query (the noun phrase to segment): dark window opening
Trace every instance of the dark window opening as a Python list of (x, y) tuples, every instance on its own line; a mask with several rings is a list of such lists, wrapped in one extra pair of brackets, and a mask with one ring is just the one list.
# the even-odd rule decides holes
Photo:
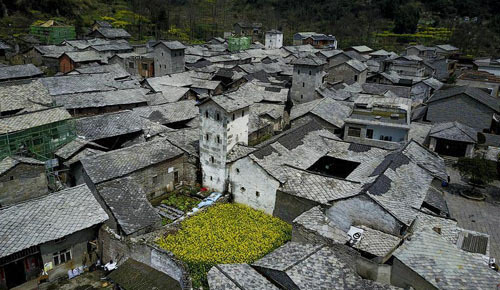
[(366, 134), (366, 138), (371, 139), (373, 139), (373, 129), (367, 129)]
[(9, 179), (11, 181), (13, 181), (14, 180), (14, 176), (10, 176)]
[(354, 75), (354, 81), (357, 82), (358, 80), (358, 75)]
[(240, 189), (243, 193), (244, 192), (246, 191), (245, 187), (241, 187)]
[(217, 121), (221, 120), (220, 119), (220, 115), (221, 114), (217, 113), (216, 118)]
[(215, 163), (215, 160), (213, 156), (210, 158), (211, 162), (211, 163)]
[(233, 122), (235, 119), (235, 114), (233, 113), (232, 118)]
[(303, 82), (303, 87), (305, 87), (305, 82)]
[(217, 136), (217, 143), (219, 143), (220, 145), (221, 141), (220, 136)]
[(245, 114), (244, 109), (242, 112), (242, 118)]
[(310, 69), (309, 71), (309, 75), (313, 74), (312, 73)]
[(297, 74), (301, 75), (300, 74), (300, 70), (298, 70)]
[(318, 173), (332, 177), (345, 178), (355, 170), (361, 163), (340, 159), (335, 158), (328, 156), (324, 156), (315, 163), (307, 169), (310, 171), (318, 172)]
[(361, 128), (349, 127), (348, 130), (348, 136), (353, 137), (360, 137), (361, 135)]
[(209, 116), (209, 114), (207, 110), (205, 113), (205, 117), (208, 118)]
[(260, 196), (260, 192), (258, 191), (256, 191), (256, 197), (259, 197)]
[(205, 138), (208, 142), (209, 138), (209, 134), (206, 134), (205, 137)]
[(237, 167), (236, 171), (239, 175), (240, 171)]

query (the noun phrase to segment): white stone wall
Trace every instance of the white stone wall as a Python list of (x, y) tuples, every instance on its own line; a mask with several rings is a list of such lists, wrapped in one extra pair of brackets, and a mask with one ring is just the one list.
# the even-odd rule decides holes
[(283, 45), (283, 34), (270, 33), (266, 33), (265, 38), (265, 49), (278, 49), (282, 47)]
[(308, 102), (313, 100), (317, 98), (316, 89), (322, 85), (323, 81), (322, 67), (305, 66), (295, 65), (293, 71), (293, 75), (291, 93), (292, 100), (298, 103)]
[(183, 50), (174, 50), (172, 51), (162, 44), (159, 44), (154, 47), (154, 75), (155, 77), (167, 75), (168, 74), (179, 73), (184, 71), (185, 62)]
[(279, 182), (274, 179), (249, 157), (245, 157), (235, 162), (231, 165), (229, 170), (231, 189), (235, 202), (245, 204), (256, 209), (262, 210), (269, 214), (273, 214), (276, 198), (276, 192), (279, 186)]
[(202, 172), (202, 180), (203, 186), (222, 192), (226, 191), (226, 182), (228, 174), (226, 168), (226, 158), (227, 154), (233, 147), (236, 143), (248, 144), (248, 108), (229, 113), (226, 112), (220, 107), (211, 101), (200, 106), (200, 160)]

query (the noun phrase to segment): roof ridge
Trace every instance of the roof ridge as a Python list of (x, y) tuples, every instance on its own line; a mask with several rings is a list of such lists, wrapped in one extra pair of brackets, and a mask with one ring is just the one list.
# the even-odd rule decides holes
[(327, 178), (338, 180), (345, 181), (357, 184), (361, 184), (361, 182), (347, 179), (334, 176), (331, 176), (317, 172), (305, 169), (302, 169), (293, 165), (286, 163), (281, 166), (284, 166), (289, 167), (296, 170), (311, 174)]
[(30, 198), (30, 199), (14, 203), (1, 207), (0, 208), (0, 212), (4, 210), (9, 209), (13, 207), (18, 206), (32, 202), (46, 198), (53, 195), (60, 194), (66, 191), (72, 190), (81, 187), (88, 187), (86, 183), (85, 183), (71, 187), (66, 188), (58, 191), (52, 192), (39, 196)]

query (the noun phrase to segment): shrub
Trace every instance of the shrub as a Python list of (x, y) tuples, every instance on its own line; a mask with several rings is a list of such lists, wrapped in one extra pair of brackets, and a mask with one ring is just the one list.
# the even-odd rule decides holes
[(269, 215), (261, 211), (255, 210), (247, 206), (238, 204), (220, 204), (209, 208), (205, 211), (182, 222), (180, 230), (174, 234), (160, 238), (157, 242), (159, 246), (171, 252), (187, 264), (193, 281), (193, 287), (197, 288), (208, 285), (206, 275), (210, 268), (216, 264), (239, 263), (251, 263), (277, 248), (291, 239), (291, 226), (278, 218)]
[(184, 195), (178, 194), (172, 194), (166, 199), (161, 202), (163, 204), (174, 207), (185, 212), (189, 211), (193, 208), (197, 206), (200, 201), (196, 199)]

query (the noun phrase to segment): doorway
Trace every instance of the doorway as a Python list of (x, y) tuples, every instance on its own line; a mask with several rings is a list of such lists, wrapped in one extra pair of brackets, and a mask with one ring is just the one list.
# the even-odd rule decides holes
[(4, 266), (5, 278), (6, 278), (7, 286), (9, 289), (17, 286), (26, 282), (26, 277), (24, 263), (24, 259), (22, 259), (10, 263)]

